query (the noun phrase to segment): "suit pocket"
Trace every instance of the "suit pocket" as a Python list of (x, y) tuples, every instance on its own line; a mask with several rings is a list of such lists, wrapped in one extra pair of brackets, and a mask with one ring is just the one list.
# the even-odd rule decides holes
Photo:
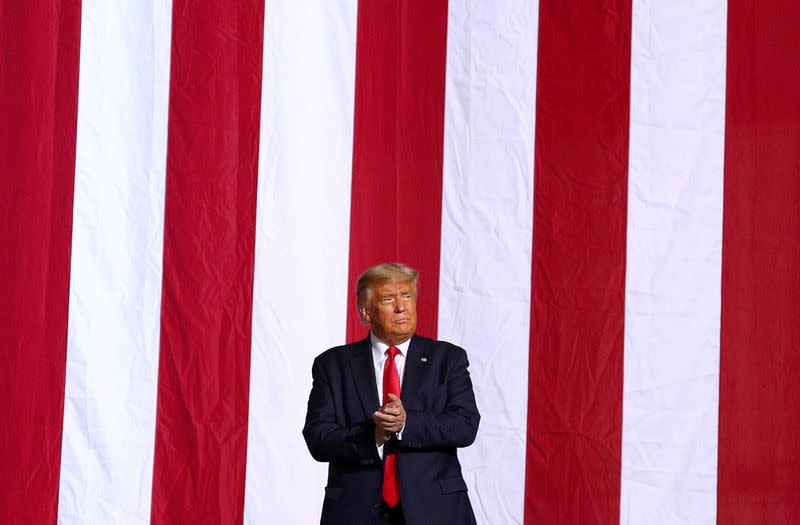
[(438, 480), (441, 490), (443, 494), (451, 494), (459, 492), (467, 492), (467, 487), (465, 482), (462, 477), (452, 477), (454, 478), (440, 479)]
[(325, 487), (325, 499), (333, 501), (339, 500), (343, 492), (343, 488), (339, 487)]

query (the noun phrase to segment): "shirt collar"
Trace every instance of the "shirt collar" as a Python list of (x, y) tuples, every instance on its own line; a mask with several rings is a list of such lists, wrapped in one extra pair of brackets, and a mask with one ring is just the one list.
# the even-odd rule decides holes
[[(390, 346), (376, 337), (372, 331), (370, 331), (370, 342), (374, 358), (377, 360), (383, 359), (387, 350)], [(394, 345), (399, 349), (400, 353), (405, 358), (410, 344), (411, 338), (409, 339), (400, 344)]]

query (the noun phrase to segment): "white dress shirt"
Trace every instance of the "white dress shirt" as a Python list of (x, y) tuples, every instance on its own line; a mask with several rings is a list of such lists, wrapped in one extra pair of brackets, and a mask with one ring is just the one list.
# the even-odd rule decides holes
[[(370, 341), (371, 345), (377, 389), (378, 399), (383, 405), (383, 384), (384, 366), (388, 358), (386, 352), (390, 346), (379, 339), (370, 331)], [(403, 385), (404, 367), (407, 353), (410, 342), (410, 338), (404, 342), (396, 345), (399, 351), (395, 358), (395, 362), (401, 386)], [(383, 445), (376, 444), (380, 458), (383, 458)], [(399, 439), (401, 439), (402, 429), (397, 434)]]

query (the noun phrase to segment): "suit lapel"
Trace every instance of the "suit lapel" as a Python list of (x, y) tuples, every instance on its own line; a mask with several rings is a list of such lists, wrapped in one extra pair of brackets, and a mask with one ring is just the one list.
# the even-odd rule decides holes
[[(421, 389), (429, 369), (429, 358), (431, 350), (430, 340), (413, 336), (410, 343), (405, 365), (403, 381), (401, 391), (401, 398), (404, 405), (408, 406), (410, 401), (414, 400), (417, 394)], [(415, 406), (412, 402), (410, 406)]]
[(351, 371), (366, 416), (371, 417), (372, 412), (380, 406), (377, 390), (377, 386), (375, 378), (374, 364), (369, 336), (367, 338), (359, 342), (353, 353), (350, 362)]

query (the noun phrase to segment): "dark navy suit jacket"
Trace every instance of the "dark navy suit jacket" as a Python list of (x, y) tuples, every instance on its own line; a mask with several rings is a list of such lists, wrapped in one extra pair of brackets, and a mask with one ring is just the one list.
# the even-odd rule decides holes
[[(406, 357), (401, 396), (407, 415), (401, 440), (394, 439), (385, 445), (385, 451), (398, 450), (398, 471), (402, 507), (408, 524), (467, 525), (475, 522), (456, 452), (456, 448), (469, 446), (475, 439), (480, 419), (469, 374), (466, 352), (453, 344), (413, 335)], [(322, 525), (343, 524), (378, 524), (384, 466), (375, 446), (372, 413), (381, 406), (378, 397), (370, 339), (326, 350), (315, 359), (312, 369), (313, 380), (303, 434), (312, 456), (318, 461), (330, 463), (321, 520)]]

